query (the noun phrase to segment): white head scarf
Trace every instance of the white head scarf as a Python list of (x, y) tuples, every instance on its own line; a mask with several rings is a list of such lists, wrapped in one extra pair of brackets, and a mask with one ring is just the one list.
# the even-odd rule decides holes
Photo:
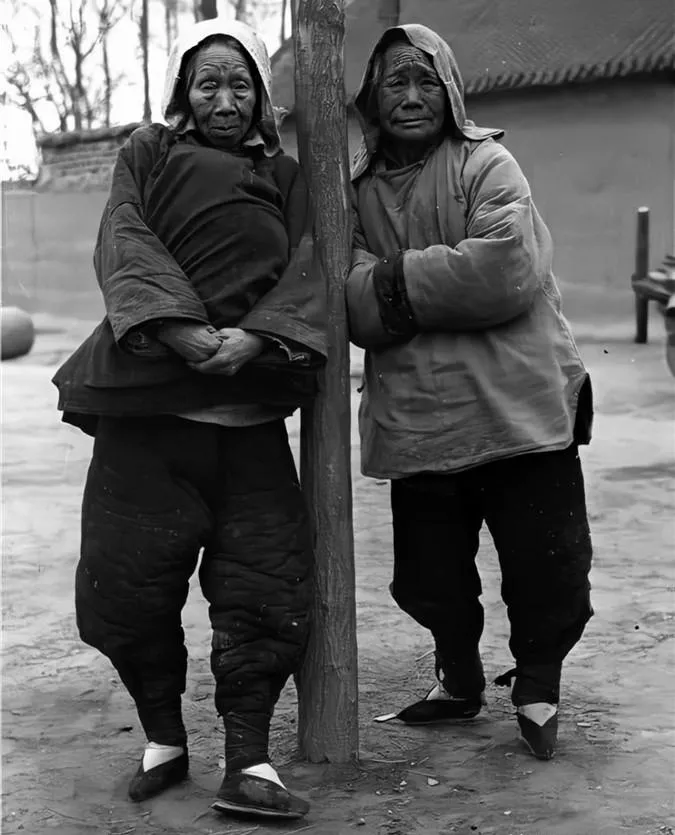
[(275, 113), (271, 100), (271, 70), (269, 58), (265, 44), (253, 29), (242, 22), (215, 18), (196, 23), (182, 31), (173, 45), (168, 60), (162, 104), (162, 113), (167, 122), (174, 127), (191, 115), (179, 112), (174, 100), (185, 55), (207, 39), (219, 35), (230, 37), (237, 41), (247, 53), (257, 69), (262, 85), (260, 92), (259, 110), (261, 118), (255, 127), (263, 140), (267, 155), (274, 155), (279, 149), (281, 143)]
[(355, 97), (355, 106), (360, 119), (364, 137), (353, 158), (351, 176), (354, 180), (366, 171), (378, 146), (380, 135), (379, 124), (367, 110), (374, 79), (375, 62), (378, 55), (382, 53), (384, 47), (390, 40), (393, 33), (400, 33), (409, 43), (429, 56), (438, 75), (444, 85), (455, 125), (461, 135), (468, 140), (479, 141), (492, 137), (497, 139), (503, 136), (504, 130), (476, 126), (466, 115), (463, 84), (460, 72), (452, 48), (435, 32), (422, 24), (409, 24), (389, 28), (385, 31), (374, 47), (366, 68), (360, 88)]

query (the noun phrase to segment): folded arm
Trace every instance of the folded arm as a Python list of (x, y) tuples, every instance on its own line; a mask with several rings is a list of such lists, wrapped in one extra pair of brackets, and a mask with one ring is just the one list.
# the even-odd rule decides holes
[(323, 273), (316, 257), (313, 239), (313, 215), (308, 186), (297, 163), (286, 157), (283, 161), (284, 167), (284, 213), (289, 242), (289, 263), (276, 285), (262, 297), (239, 323), (241, 329), (264, 337), (268, 345), (273, 344), (285, 352), (290, 360), (307, 350), (325, 356), (326, 348), (326, 291)]
[(140, 355), (155, 356), (162, 353), (162, 342), (187, 358), (204, 358), (217, 349), (219, 342), (209, 331), (209, 320), (204, 306), (188, 278), (166, 248), (145, 222), (142, 196), (147, 179), (161, 152), (161, 141), (156, 126), (136, 130), (120, 151), (113, 173), (110, 196), (101, 221), (94, 256), (95, 271), (103, 296), (107, 317), (116, 340), (123, 348)]
[(550, 237), (533, 204), (528, 184), (517, 163), (506, 149), (494, 142), (485, 142), (478, 146), (467, 162), (464, 172), (464, 187), (468, 203), (466, 238), (453, 247), (439, 243), (421, 250), (409, 250), (379, 259), (367, 251), (366, 242), (355, 237), (352, 265), (347, 287), (352, 340), (366, 348), (382, 347), (412, 338), (417, 332), (478, 330), (492, 328), (518, 317), (530, 308), (537, 290), (550, 268), (551, 252)]

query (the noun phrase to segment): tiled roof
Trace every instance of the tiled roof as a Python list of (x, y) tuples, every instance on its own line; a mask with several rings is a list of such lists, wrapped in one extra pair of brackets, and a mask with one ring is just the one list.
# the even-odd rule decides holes
[[(675, 3), (671, 0), (400, 0), (400, 23), (424, 23), (442, 35), (454, 50), (464, 78), (467, 94), (479, 94), (494, 90), (560, 84), (675, 70)], [(345, 78), (348, 97), (354, 96), (372, 46), (386, 26), (377, 18), (378, 0), (354, 0), (346, 9)], [(292, 43), (288, 40), (273, 57), (273, 96), (276, 105), (292, 108), (294, 99)]]

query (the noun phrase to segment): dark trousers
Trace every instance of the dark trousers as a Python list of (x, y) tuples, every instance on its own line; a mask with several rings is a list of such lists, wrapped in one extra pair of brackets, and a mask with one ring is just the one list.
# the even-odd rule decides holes
[(436, 645), (437, 661), (455, 695), (476, 694), (486, 686), (478, 649), (485, 617), (480, 601), (481, 583), (475, 562), (482, 523), (486, 522), (497, 550), (502, 574), (501, 590), (511, 625), (510, 647), (518, 671), (512, 697), (516, 706), (541, 701), (558, 703), (562, 661), (582, 635), (585, 625), (592, 615), (589, 578), (592, 550), (586, 510), (583, 478), (576, 444), (563, 451), (522, 455), (456, 474), (421, 474), (392, 482), (392, 501), (395, 563), (392, 593), (399, 606), (432, 632)]
[(312, 553), (307, 516), (283, 420), (248, 428), (228, 428), (169, 417), (146, 419), (100, 419), (83, 500), (81, 557), (76, 574), (76, 612), (81, 638), (109, 657), (135, 702), (146, 736), (156, 743), (182, 745), (187, 741), (179, 704), (185, 689), (187, 658), (180, 616), (201, 548), (200, 584), (207, 601), (213, 631), (211, 664), (216, 683), (215, 702), (226, 728), (226, 757), (228, 772), (267, 760), (269, 727), (274, 707), (287, 678), (296, 671), (306, 644), (311, 580)]

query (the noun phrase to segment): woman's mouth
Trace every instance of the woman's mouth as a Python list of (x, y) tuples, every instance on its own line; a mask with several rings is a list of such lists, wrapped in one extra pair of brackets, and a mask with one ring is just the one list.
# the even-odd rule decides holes
[(398, 124), (403, 127), (410, 128), (418, 127), (423, 125), (428, 121), (426, 118), (420, 117), (420, 118), (401, 120), (398, 121)]

